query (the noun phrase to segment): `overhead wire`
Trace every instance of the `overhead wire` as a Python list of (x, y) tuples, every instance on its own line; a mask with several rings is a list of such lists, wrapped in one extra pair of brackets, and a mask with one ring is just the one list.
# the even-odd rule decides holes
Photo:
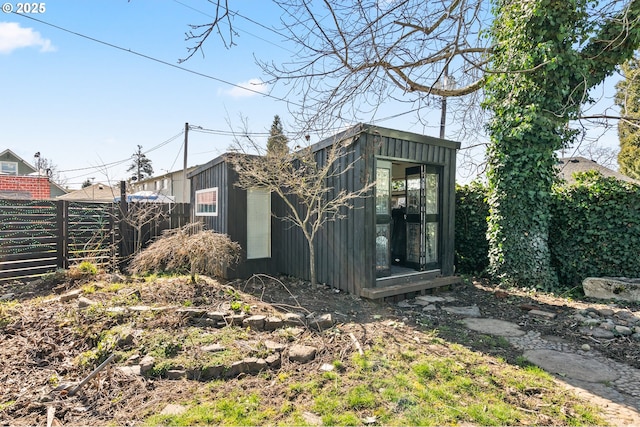
[[(178, 65), (129, 49), (93, 37), (44, 21), (33, 16), (12, 12), (13, 14), (24, 17), (67, 33), (131, 54), (141, 57), (145, 59), (189, 73), (225, 84), (230, 86), (236, 88), (250, 92), (293, 106), (300, 108), (306, 108), (301, 104), (297, 103), (284, 98), (269, 94), (227, 81), (227, 80), (197, 71)], [(421, 108), (415, 108), (404, 112), (395, 114), (390, 116), (372, 120), (371, 123), (378, 123), (418, 111)], [(229, 12), (282, 36), (286, 36), (237, 12), (229, 11)], [(205, 13), (194, 8), (185, 5), (176, 0), (173, 0), (184, 6), (209, 16)], [(329, 129), (322, 129), (326, 132)]]

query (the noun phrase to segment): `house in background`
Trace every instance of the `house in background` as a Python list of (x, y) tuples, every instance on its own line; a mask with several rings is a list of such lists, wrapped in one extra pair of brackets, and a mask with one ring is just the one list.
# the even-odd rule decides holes
[(605, 177), (612, 177), (622, 181), (624, 181), (640, 185), (640, 181), (636, 180), (618, 172), (601, 165), (594, 161), (583, 157), (569, 157), (567, 158), (560, 158), (557, 165), (558, 171), (558, 176), (563, 179), (569, 184), (574, 184), (576, 181), (574, 177), (574, 173), (583, 172), (594, 170), (600, 172)]
[[(185, 174), (183, 169), (155, 177), (151, 177), (140, 181), (131, 183), (132, 192), (137, 193), (143, 191), (147, 191), (155, 193), (159, 195), (170, 197), (175, 203), (190, 203), (190, 198), (191, 184), (189, 179), (184, 179)], [(186, 169), (187, 174), (195, 169), (197, 166)]]
[[(456, 153), (461, 144), (456, 142), (364, 124), (360, 124), (342, 133), (312, 145), (316, 158), (323, 159), (332, 145), (339, 141), (348, 145), (347, 154), (340, 158), (338, 167), (343, 169), (352, 164), (351, 168), (337, 179), (335, 190), (356, 191), (375, 181), (376, 187), (367, 196), (355, 200), (353, 209), (348, 210), (345, 218), (325, 224), (315, 241), (317, 280), (334, 288), (371, 299), (378, 299), (447, 285), (459, 281), (454, 275), (454, 226)], [(207, 228), (227, 235), (242, 246), (244, 253), (242, 261), (233, 269), (227, 269), (226, 277), (247, 277), (255, 273), (282, 274), (309, 279), (309, 253), (306, 241), (299, 229), (278, 219), (284, 215), (284, 203), (276, 196), (257, 189), (246, 191), (234, 186), (238, 175), (223, 155), (195, 169), (188, 175), (191, 181), (191, 219), (204, 222)]]
[(93, 202), (114, 202), (114, 200), (120, 196), (120, 187), (113, 187), (100, 183), (96, 183), (78, 190), (71, 191), (64, 195), (56, 197), (59, 200)]
[(9, 199), (49, 199), (58, 197), (67, 193), (65, 189), (50, 180), (48, 176), (40, 171), (10, 150), (7, 149), (0, 153), (0, 198)]

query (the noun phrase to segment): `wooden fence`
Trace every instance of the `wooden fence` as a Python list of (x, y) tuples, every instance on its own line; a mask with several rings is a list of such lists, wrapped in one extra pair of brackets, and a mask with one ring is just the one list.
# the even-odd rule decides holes
[(112, 203), (79, 202), (55, 200), (10, 200), (0, 199), (0, 282), (28, 279), (85, 261), (113, 270), (125, 267), (133, 254), (167, 229), (181, 227), (190, 221), (189, 204)]

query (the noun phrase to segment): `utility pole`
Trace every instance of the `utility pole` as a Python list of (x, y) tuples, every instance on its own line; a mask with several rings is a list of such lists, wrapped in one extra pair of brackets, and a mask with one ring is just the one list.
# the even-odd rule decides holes
[[(443, 95), (442, 100), (441, 111), (440, 134), (440, 138), (443, 139), (445, 138), (446, 112), (447, 108), (447, 97)], [(442, 89), (446, 90), (448, 81), (448, 63), (446, 63), (443, 72), (443, 80)]]
[(187, 189), (186, 191), (187, 185), (187, 164), (188, 142), (188, 138), (189, 126), (188, 122), (185, 123), (184, 142), (184, 152), (183, 169), (183, 173), (182, 194), (183, 200), (186, 198), (187, 194), (186, 195)]

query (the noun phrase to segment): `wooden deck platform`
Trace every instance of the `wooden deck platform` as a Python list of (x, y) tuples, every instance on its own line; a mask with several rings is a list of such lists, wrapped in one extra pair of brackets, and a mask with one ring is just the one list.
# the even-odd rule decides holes
[[(405, 282), (395, 283), (391, 283), (373, 288), (366, 288), (362, 289), (360, 296), (366, 298), (375, 300), (410, 293), (419, 292), (424, 290), (442, 287), (462, 282), (462, 278), (458, 276), (437, 277), (427, 278), (417, 278), (410, 276), (396, 278), (396, 281), (404, 278)], [(409, 277), (413, 280), (408, 280)]]

